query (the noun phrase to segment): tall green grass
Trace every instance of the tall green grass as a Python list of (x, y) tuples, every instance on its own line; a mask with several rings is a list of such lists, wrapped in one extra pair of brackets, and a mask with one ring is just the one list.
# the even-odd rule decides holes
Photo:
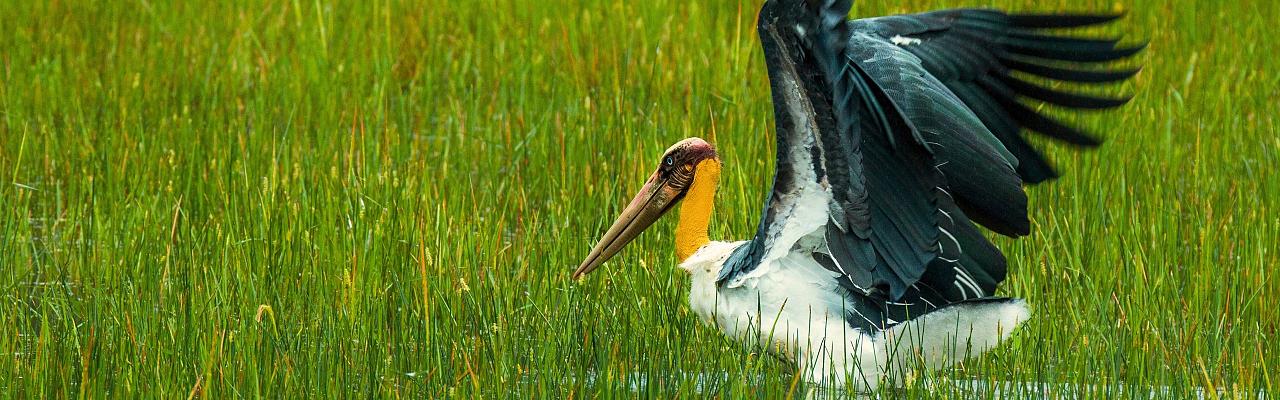
[[(775, 397), (805, 394), (788, 365), (699, 324), (686, 305), (687, 278), (674, 265), (669, 221), (663, 222), (582, 284), (568, 276), (668, 144), (690, 135), (716, 142), (727, 166), (711, 233), (718, 239), (743, 239), (752, 235), (772, 174), (772, 116), (765, 73), (753, 26), (758, 1), (501, 0), (404, 2), (254, 1), (214, 4), (74, 1), (4, 2), (0, 7), (0, 347), (0, 393), (7, 397), (524, 397)], [(1147, 397), (1149, 387), (1170, 398), (1273, 390), (1280, 375), (1280, 290), (1271, 260), (1280, 253), (1280, 145), (1274, 113), (1280, 81), (1273, 30), (1280, 8), (1275, 2), (1005, 0), (993, 5), (1016, 10), (1130, 10), (1114, 31), (1151, 42), (1134, 83), (1118, 89), (1138, 96), (1120, 111), (1069, 119), (1107, 138), (1106, 146), (1089, 153), (1049, 144), (1049, 154), (1067, 175), (1051, 185), (1030, 188), (1035, 234), (1022, 240), (995, 239), (1010, 259), (1011, 273), (1000, 294), (1028, 298), (1034, 317), (1006, 347), (953, 369), (927, 375), (886, 396), (993, 397), (996, 391), (966, 382), (1040, 382), (1046, 385), (1000, 392), (1010, 396)], [(858, 1), (854, 14), (868, 16), (990, 3), (949, 1)]]

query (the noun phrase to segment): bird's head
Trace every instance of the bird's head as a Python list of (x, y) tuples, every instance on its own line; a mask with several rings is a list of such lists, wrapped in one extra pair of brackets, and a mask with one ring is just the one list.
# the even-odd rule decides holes
[(699, 138), (687, 138), (669, 147), (660, 158), (656, 169), (574, 273), (572, 278), (577, 279), (595, 269), (613, 256), (682, 200), (693, 185), (700, 168), (709, 171), (712, 167), (717, 169), (713, 172), (718, 175), (719, 161), (715, 148), (707, 142)]

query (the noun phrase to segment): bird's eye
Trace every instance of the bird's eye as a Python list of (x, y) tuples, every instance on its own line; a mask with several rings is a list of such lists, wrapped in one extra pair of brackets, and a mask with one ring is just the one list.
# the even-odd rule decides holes
[(674, 161), (672, 157), (671, 156), (667, 156), (664, 161), (665, 165), (669, 166), (673, 165)]

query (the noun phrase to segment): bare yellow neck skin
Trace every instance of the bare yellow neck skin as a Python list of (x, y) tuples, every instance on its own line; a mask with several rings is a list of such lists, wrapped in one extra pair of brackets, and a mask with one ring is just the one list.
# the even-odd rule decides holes
[(696, 166), (694, 180), (684, 198), (680, 210), (679, 219), (676, 229), (676, 253), (681, 263), (703, 246), (709, 243), (708, 230), (715, 195), (721, 170), (721, 163), (715, 159), (708, 159), (702, 161)]

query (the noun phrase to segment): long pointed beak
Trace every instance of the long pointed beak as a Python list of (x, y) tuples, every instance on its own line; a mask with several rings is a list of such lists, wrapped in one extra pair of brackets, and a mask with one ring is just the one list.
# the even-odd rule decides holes
[(666, 185), (656, 171), (639, 191), (573, 274), (573, 279), (578, 279), (597, 268), (613, 256), (666, 213), (680, 194)]

